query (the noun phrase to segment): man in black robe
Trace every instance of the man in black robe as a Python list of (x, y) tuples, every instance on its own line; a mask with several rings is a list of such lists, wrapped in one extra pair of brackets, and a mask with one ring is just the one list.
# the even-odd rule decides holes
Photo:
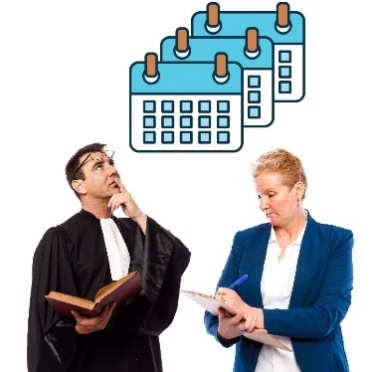
[[(35, 252), (33, 263), (31, 296), (29, 312), (27, 358), (29, 372), (120, 372), (162, 372), (162, 366), (159, 336), (173, 321), (177, 309), (181, 278), (190, 261), (190, 253), (180, 240), (142, 212), (124, 186), (114, 165), (112, 156), (103, 144), (95, 143), (82, 148), (71, 158), (66, 167), (67, 180), (81, 202), (82, 210), (63, 223), (46, 231)], [(112, 218), (130, 255), (129, 272), (139, 270), (143, 289), (139, 295), (122, 306), (116, 308), (116, 304), (108, 305), (101, 314), (92, 318), (86, 318), (75, 312), (70, 316), (62, 316), (53, 311), (44, 296), (53, 290), (92, 300), (98, 289), (112, 281), (112, 270), (100, 219)], [(112, 212), (120, 206), (128, 218), (116, 218)]]

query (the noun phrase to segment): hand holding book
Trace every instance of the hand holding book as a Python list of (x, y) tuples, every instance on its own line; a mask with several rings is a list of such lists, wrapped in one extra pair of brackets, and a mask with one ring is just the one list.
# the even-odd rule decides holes
[(78, 334), (88, 334), (97, 331), (103, 330), (106, 326), (110, 319), (113, 311), (116, 307), (116, 302), (111, 303), (111, 304), (104, 306), (102, 311), (98, 315), (90, 317), (86, 317), (74, 310), (71, 310), (71, 313), (75, 319), (76, 322), (75, 329)]
[(103, 287), (98, 290), (93, 301), (63, 293), (54, 291), (45, 296), (48, 301), (55, 311), (63, 315), (72, 316), (71, 310), (73, 310), (86, 317), (94, 317), (101, 313), (106, 306), (115, 302), (117, 306), (120, 306), (139, 294), (142, 289), (139, 273), (135, 271), (128, 274), (122, 278)]

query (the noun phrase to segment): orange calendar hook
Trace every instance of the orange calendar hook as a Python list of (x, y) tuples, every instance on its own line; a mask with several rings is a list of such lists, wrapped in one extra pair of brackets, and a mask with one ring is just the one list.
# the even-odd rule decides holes
[(247, 28), (246, 31), (246, 35), (245, 54), (250, 58), (256, 58), (259, 54), (260, 53), (259, 44), (258, 37), (259, 39), (259, 32), (257, 28)]
[(158, 57), (156, 53), (155, 53), (150, 52), (145, 55), (145, 69), (143, 77), (149, 83), (154, 83), (159, 79), (158, 62)]
[(215, 56), (215, 63), (214, 78), (216, 82), (221, 83), (221, 84), (226, 82), (229, 78), (228, 65), (228, 57), (226, 53), (217, 53)]
[(206, 29), (211, 33), (216, 33), (220, 30), (221, 26), (220, 19), (220, 7), (218, 3), (212, 2), (207, 4), (207, 14)]
[(278, 32), (285, 33), (289, 31), (291, 27), (290, 18), (290, 7), (288, 3), (284, 2), (277, 3), (277, 7), (276, 28)]
[(176, 43), (174, 51), (177, 57), (180, 58), (185, 58), (190, 54), (189, 39), (189, 33), (188, 29), (183, 27), (179, 27), (176, 31)]

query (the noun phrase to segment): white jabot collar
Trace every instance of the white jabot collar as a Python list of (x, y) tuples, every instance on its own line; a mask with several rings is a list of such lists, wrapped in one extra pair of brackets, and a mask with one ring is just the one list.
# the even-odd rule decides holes
[(112, 280), (117, 280), (129, 273), (130, 255), (124, 240), (117, 226), (114, 221), (110, 218), (106, 219), (100, 219), (100, 222), (107, 253), (109, 264)]

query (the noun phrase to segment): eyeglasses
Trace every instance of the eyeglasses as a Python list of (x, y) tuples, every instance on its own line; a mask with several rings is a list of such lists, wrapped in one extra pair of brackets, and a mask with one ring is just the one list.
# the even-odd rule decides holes
[(81, 163), (75, 170), (73, 173), (73, 176), (77, 175), (76, 174), (81, 168), (88, 160), (90, 158), (95, 162), (101, 161), (102, 160), (104, 155), (106, 155), (110, 159), (114, 157), (115, 151), (106, 149), (107, 150), (93, 152), (88, 154)]

